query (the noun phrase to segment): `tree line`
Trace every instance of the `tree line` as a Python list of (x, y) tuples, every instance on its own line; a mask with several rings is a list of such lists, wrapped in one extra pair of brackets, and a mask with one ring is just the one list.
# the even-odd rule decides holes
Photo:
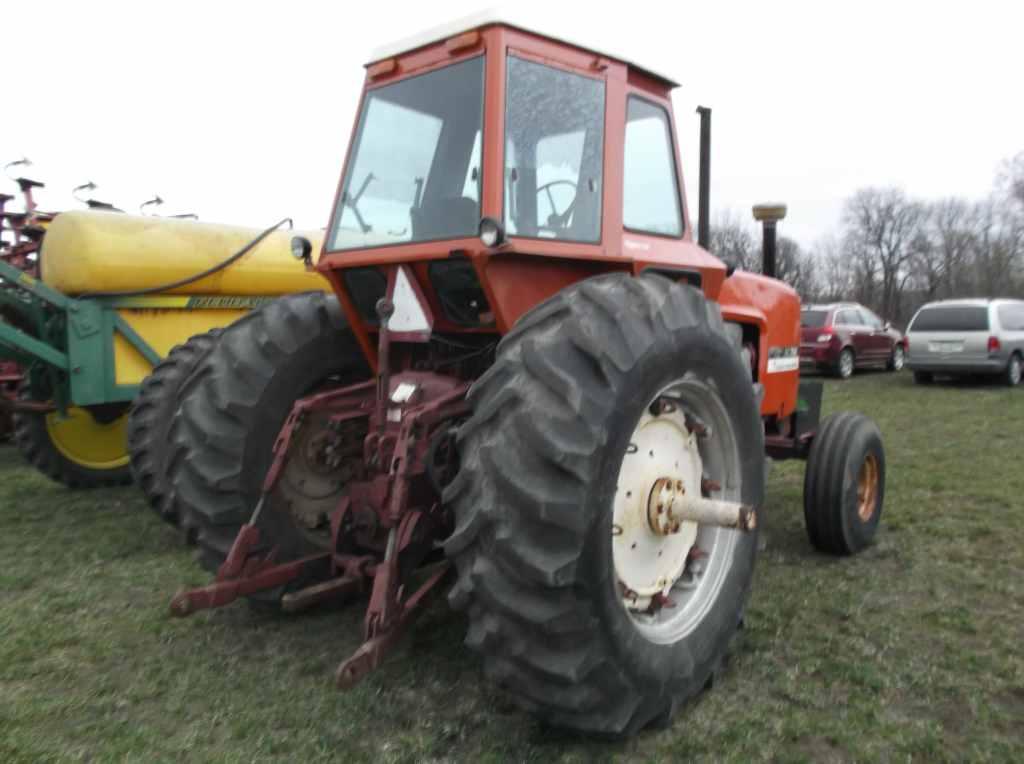
[[(915, 198), (899, 187), (869, 187), (860, 189), (844, 202), (839, 228), (806, 249), (788, 237), (779, 236), (777, 251), (777, 276), (795, 288), (805, 303), (847, 300), (862, 303), (892, 322), (902, 327), (922, 303), (933, 300), (966, 297), (1024, 296), (1024, 151), (1002, 165), (989, 195), (981, 200), (952, 197), (929, 202)], [(761, 234), (753, 222), (733, 212), (723, 212), (712, 220), (710, 248), (718, 258), (747, 270), (760, 270)]]

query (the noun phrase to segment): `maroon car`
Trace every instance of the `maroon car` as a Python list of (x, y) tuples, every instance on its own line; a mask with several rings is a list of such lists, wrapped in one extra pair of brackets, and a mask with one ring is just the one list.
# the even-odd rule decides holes
[(828, 372), (844, 379), (850, 377), (856, 368), (877, 367), (898, 371), (903, 367), (905, 355), (905, 342), (902, 334), (865, 307), (855, 303), (835, 303), (837, 304), (803, 306), (801, 316), (801, 337), (800, 356), (801, 368)]

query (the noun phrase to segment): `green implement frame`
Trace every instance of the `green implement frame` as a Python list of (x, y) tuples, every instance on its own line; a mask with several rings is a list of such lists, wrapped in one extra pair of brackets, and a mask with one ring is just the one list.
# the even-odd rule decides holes
[(119, 300), (100, 298), (71, 298), (49, 287), (40, 281), (4, 262), (0, 262), (0, 359), (15, 361), (24, 368), (36, 397), (45, 392), (63, 414), (69, 405), (83, 406), (132, 401), (139, 385), (116, 384), (114, 338), (118, 333), (154, 367), (162, 358), (117, 312)]

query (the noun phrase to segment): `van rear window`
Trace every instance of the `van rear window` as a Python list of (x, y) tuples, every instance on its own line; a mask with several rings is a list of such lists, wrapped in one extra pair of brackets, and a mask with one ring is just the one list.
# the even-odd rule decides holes
[(989, 331), (988, 307), (982, 306), (960, 306), (958, 307), (939, 307), (922, 309), (918, 314), (907, 331), (934, 332), (956, 332)]

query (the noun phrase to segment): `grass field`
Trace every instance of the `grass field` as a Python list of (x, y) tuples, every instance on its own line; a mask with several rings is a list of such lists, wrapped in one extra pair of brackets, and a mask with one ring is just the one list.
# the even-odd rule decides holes
[(914, 387), (906, 374), (864, 374), (847, 383), (826, 382), (826, 409), (859, 409), (874, 417), (883, 431), (889, 460), (886, 502), (878, 543), (856, 559), (831, 560), (813, 552), (805, 539), (802, 515), (802, 464), (777, 464), (770, 478), (765, 539), (746, 625), (726, 671), (712, 690), (682, 711), (670, 729), (616, 744), (598, 743), (547, 730), (482, 681), (479, 663), (461, 644), (466, 622), (439, 600), (426, 612), (385, 666), (349, 694), (338, 694), (329, 682), (336, 664), (357, 646), (361, 629), (361, 608), (288, 618), (267, 616), (241, 604), (179, 621), (167, 617), (167, 600), (182, 585), (206, 581), (175, 534), (154, 517), (133, 488), (70, 494), (24, 466), (11, 446), (0, 447), (0, 762), (79, 759), (248, 761), (270, 759), (383, 761), (676, 759), (818, 761), (845, 760), (1021, 760), (1024, 747), (1024, 391), (985, 385)]

